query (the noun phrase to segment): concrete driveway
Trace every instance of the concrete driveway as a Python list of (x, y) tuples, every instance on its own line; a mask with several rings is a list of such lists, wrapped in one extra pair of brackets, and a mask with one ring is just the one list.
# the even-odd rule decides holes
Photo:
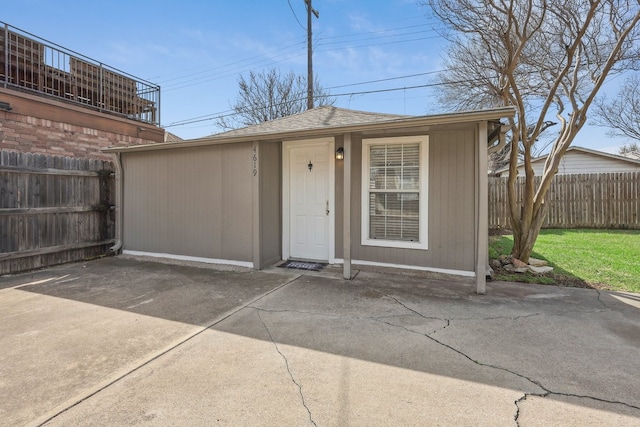
[(286, 270), (261, 272), (181, 266), (117, 257), (64, 266), (0, 279), (0, 425), (94, 426), (113, 425), (241, 425), (318, 426), (375, 425), (466, 426), (640, 425), (640, 295), (500, 282), (489, 283), (486, 296), (474, 295), (474, 284), (405, 275), (362, 272), (351, 282), (333, 278), (330, 272), (313, 277)]

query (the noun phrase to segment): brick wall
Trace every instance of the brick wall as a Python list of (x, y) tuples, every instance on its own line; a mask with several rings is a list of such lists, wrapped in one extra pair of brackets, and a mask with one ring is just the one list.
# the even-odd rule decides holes
[(62, 156), (112, 160), (110, 155), (102, 153), (100, 150), (108, 147), (150, 144), (164, 141), (164, 130), (150, 125), (71, 105), (28, 94), (14, 93), (0, 88), (0, 100), (11, 103), (11, 111), (0, 111), (0, 149), (29, 153)]
[(122, 146), (146, 144), (155, 142), (141, 138), (80, 126), (27, 116), (22, 116), (10, 113), (6, 116), (14, 116), (7, 119), (0, 118), (0, 148), (14, 151), (73, 157), (94, 158), (98, 159), (111, 160), (110, 155), (102, 153), (99, 149), (115, 146)]

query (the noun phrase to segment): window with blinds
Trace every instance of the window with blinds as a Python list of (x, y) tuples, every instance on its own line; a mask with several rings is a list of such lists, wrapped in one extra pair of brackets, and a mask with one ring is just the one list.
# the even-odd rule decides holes
[(367, 210), (363, 217), (363, 243), (377, 246), (426, 247), (426, 226), (426, 210), (426, 181), (426, 136), (414, 137), (369, 139), (363, 141), (363, 210)]

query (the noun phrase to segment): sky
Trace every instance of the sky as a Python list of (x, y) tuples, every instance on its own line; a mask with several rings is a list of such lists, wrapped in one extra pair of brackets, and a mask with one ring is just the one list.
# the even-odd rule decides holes
[[(44, 39), (161, 86), (161, 126), (184, 139), (203, 137), (223, 130), (216, 125), (216, 116), (229, 113), (238, 95), (238, 80), (241, 75), (276, 68), (282, 73), (293, 72), (307, 76), (306, 11), (304, 0), (156, 0), (152, 1), (134, 0), (89, 1), (83, 0), (15, 0), (4, 3), (0, 11), (0, 20)], [(422, 115), (448, 112), (438, 106), (435, 89), (431, 84), (446, 54), (446, 43), (436, 31), (443, 26), (428, 16), (428, 11), (415, 0), (312, 0), (314, 9), (319, 12), (319, 18), (313, 17), (314, 72), (324, 89), (336, 97), (336, 107), (384, 113)], [(586, 126), (572, 144), (613, 153), (627, 141), (608, 137), (605, 128)], [(606, 87), (615, 95), (615, 81)]]

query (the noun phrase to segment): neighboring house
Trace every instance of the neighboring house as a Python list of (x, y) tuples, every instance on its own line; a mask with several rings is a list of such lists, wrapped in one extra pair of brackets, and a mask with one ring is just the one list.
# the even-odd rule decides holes
[(106, 149), (115, 156), (117, 167), (117, 251), (123, 248), (124, 253), (237, 265), (261, 269), (284, 259), (316, 260), (343, 264), (343, 277), (351, 278), (351, 264), (371, 265), (432, 271), (476, 277), (477, 291), (484, 294), (487, 255), (487, 146), (499, 137), (500, 119), (514, 115), (511, 108), (414, 117), (359, 112), (326, 106), (284, 118), (199, 139), (160, 144)]
[[(561, 158), (558, 169), (558, 175), (601, 173), (626, 172), (633, 172), (640, 171), (640, 159), (637, 159), (575, 146), (568, 148), (564, 156)], [(546, 155), (531, 160), (531, 163), (536, 176), (541, 176), (548, 156)], [(509, 165), (495, 171), (496, 176), (508, 175)], [(518, 163), (518, 175), (524, 176), (524, 167), (522, 163)]]
[(117, 145), (147, 144), (165, 141), (165, 131), (159, 127), (159, 106), (160, 87), (110, 67), (104, 64), (0, 22), (0, 149), (22, 152), (74, 157), (111, 159), (100, 152), (102, 148)]

